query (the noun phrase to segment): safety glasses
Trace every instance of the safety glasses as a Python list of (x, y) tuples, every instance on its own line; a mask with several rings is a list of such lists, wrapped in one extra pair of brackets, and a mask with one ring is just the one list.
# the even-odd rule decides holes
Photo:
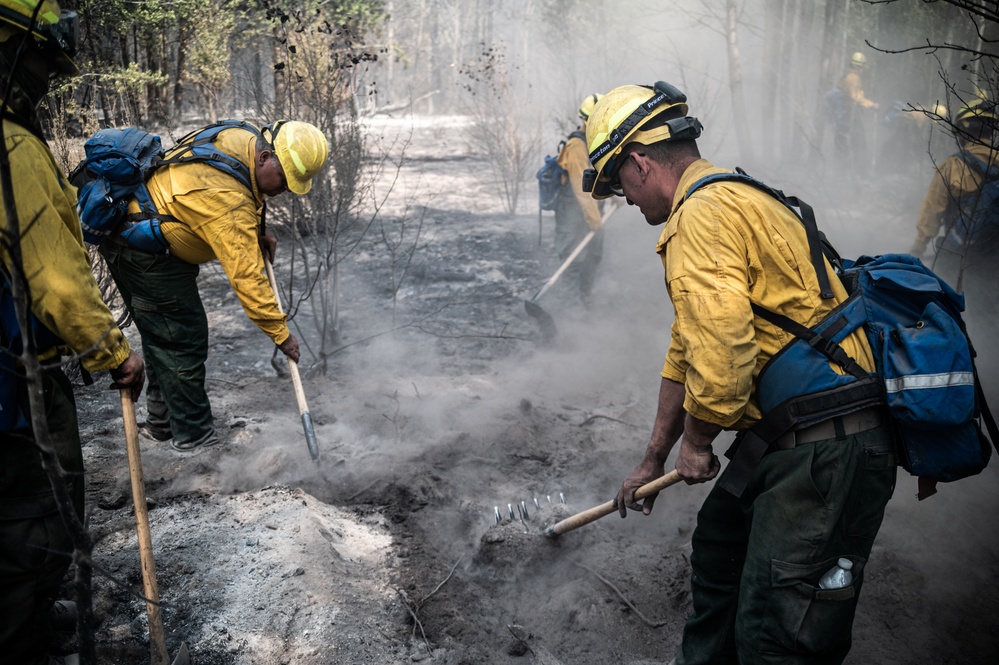
[(622, 197), (625, 196), (621, 182), (620, 175), (630, 160), (629, 158), (635, 153), (628, 153), (615, 172), (611, 176), (608, 184), (608, 188), (612, 194)]

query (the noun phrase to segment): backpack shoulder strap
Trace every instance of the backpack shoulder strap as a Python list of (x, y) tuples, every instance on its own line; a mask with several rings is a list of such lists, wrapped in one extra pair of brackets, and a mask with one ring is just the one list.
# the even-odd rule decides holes
[(834, 265), (838, 265), (839, 257), (818, 229), (812, 207), (796, 197), (788, 197), (781, 191), (773, 188), (747, 174), (738, 166), (736, 172), (711, 174), (703, 177), (693, 183), (678, 206), (683, 204), (693, 193), (702, 187), (718, 182), (738, 182), (752, 186), (768, 194), (786, 206), (804, 225), (812, 263), (820, 288), (820, 294), (823, 299), (831, 299), (833, 294), (822, 257), (827, 257)]
[(562, 154), (569, 140), (575, 138), (579, 138), (583, 141), (585, 146), (586, 137), (585, 133), (580, 130), (573, 130), (566, 138), (559, 142), (557, 150), (559, 157)]
[(857, 379), (864, 380), (869, 377), (869, 373), (862, 368), (832, 337), (847, 324), (846, 319), (841, 319), (822, 334), (812, 329), (800, 324), (786, 316), (764, 308), (755, 303), (751, 303), (752, 310), (759, 317), (805, 341), (811, 346), (844, 369)]
[(980, 158), (969, 151), (962, 149), (958, 154), (967, 165), (982, 177), (991, 180), (999, 178), (999, 167), (990, 168), (990, 165)]
[(224, 120), (190, 133), (181, 139), (171, 152), (175, 153), (169, 157), (160, 161), (157, 167), (194, 162), (206, 163), (234, 177), (252, 192), (252, 185), (249, 167), (237, 159), (214, 148), (214, 143), (222, 131), (235, 128), (247, 130), (260, 137), (262, 131), (246, 121)]

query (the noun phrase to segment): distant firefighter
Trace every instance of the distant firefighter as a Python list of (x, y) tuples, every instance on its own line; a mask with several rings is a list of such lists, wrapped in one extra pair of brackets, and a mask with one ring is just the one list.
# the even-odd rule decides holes
[(561, 260), (565, 261), (591, 230), (595, 234), (583, 251), (573, 262), (565, 272), (565, 281), (575, 287), (582, 302), (588, 307), (603, 251), (602, 218), (599, 203), (582, 190), (582, 174), (590, 165), (585, 137), (586, 125), (589, 115), (600, 96), (592, 93), (583, 100), (578, 110), (581, 125), (568, 136), (558, 156), (558, 164), (566, 173), (555, 209), (555, 247)]
[(862, 172), (866, 171), (869, 165), (867, 121), (858, 109), (865, 110), (877, 110), (878, 104), (865, 96), (861, 79), (861, 73), (866, 66), (867, 60), (862, 52), (854, 52), (851, 57), (848, 70), (834, 89), (829, 91), (826, 95), (834, 125), (834, 134), (836, 157), (840, 169), (858, 169)]
[[(999, 263), (996, 252), (999, 247), (999, 152), (994, 144), (998, 114), (995, 103), (976, 98), (957, 113), (952, 126), (959, 148), (958, 152), (944, 160), (934, 175), (922, 204), (917, 223), (917, 234), (910, 253), (923, 256), (929, 242), (935, 239), (932, 249), (937, 251), (938, 271), (958, 288), (965, 287), (961, 275), (966, 274), (969, 279), (968, 290), (970, 299), (995, 299), (995, 280)], [(979, 309), (986, 303), (976, 303)]]

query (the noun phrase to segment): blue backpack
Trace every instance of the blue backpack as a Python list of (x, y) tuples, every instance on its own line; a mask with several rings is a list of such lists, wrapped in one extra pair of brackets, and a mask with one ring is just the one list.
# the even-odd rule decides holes
[[(85, 241), (96, 246), (117, 232), (131, 247), (153, 253), (165, 253), (170, 248), (161, 230), (161, 221), (173, 219), (157, 211), (145, 183), (156, 169), (173, 164), (202, 161), (229, 174), (252, 191), (249, 168), (238, 160), (216, 149), (213, 144), (221, 132), (231, 128), (241, 128), (260, 134), (259, 130), (244, 121), (226, 120), (191, 133), (180, 140), (169, 158), (165, 158), (160, 138), (135, 127), (102, 129), (85, 143), (85, 158), (74, 170), (69, 179), (80, 188), (77, 206)], [(130, 216), (127, 212), (128, 203), (134, 196), (142, 212)]]
[(959, 155), (968, 167), (981, 177), (981, 188), (959, 198), (955, 201), (957, 213), (943, 240), (942, 247), (950, 251), (961, 253), (966, 246), (983, 245), (999, 235), (999, 166), (991, 166), (968, 151), (962, 150)]
[[(29, 427), (27, 415), (21, 407), (18, 392), (18, 384), (22, 382), (23, 369), (18, 367), (17, 360), (23, 349), (23, 338), (16, 316), (15, 303), (8, 280), (4, 276), (0, 294), (0, 433)], [(36, 348), (40, 353), (63, 342), (29, 311), (30, 323)]]
[[(919, 498), (934, 494), (936, 482), (949, 482), (979, 473), (988, 464), (993, 444), (999, 446), (999, 429), (988, 408), (974, 365), (975, 354), (963, 321), (964, 299), (914, 256), (895, 254), (843, 261), (818, 230), (813, 211), (806, 203), (772, 188), (741, 172), (709, 175), (694, 183), (686, 195), (710, 183), (735, 180), (761, 189), (786, 205), (804, 224), (822, 298), (832, 298), (823, 258), (828, 258), (850, 296), (814, 327), (808, 328), (780, 314), (752, 305), (755, 314), (797, 337), (772, 357), (759, 373), (756, 396), (764, 417), (743, 436), (721, 484), (739, 496), (759, 460), (784, 433), (871, 406), (886, 405), (895, 439), (898, 463), (919, 479)], [(838, 343), (863, 326), (875, 360), (876, 372), (866, 372)], [(980, 420), (984, 422), (993, 443), (981, 431)], [(846, 373), (832, 371), (830, 361), (840, 366)]]
[[(557, 206), (562, 189), (569, 173), (559, 165), (558, 160), (565, 145), (566, 140), (559, 143), (557, 156), (546, 155), (544, 164), (536, 174), (539, 186), (539, 210), (544, 211), (554, 211)], [(585, 141), (585, 135), (582, 131), (576, 130), (569, 134), (567, 140), (573, 138), (581, 138)]]

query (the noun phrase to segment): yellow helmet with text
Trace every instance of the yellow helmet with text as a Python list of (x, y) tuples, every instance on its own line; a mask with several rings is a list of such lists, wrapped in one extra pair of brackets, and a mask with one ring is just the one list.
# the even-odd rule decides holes
[(62, 74), (73, 75), (78, 74), (79, 70), (72, 58), (76, 52), (76, 35), (77, 13), (61, 9), (56, 0), (0, 0), (0, 42), (4, 42), (21, 33), (28, 32)]
[(601, 96), (595, 93), (586, 97), (581, 104), (578, 110), (579, 117), (585, 121), (588, 120), (591, 113)]
[(265, 128), (264, 136), (271, 144), (284, 172), (288, 187), (291, 192), (298, 195), (306, 194), (312, 187), (312, 178), (323, 168), (329, 153), (328, 142), (324, 134), (315, 126), (302, 121), (278, 121)]
[[(669, 83), (660, 81), (652, 86), (628, 85), (618, 87), (601, 97), (592, 111), (586, 130), (589, 156), (593, 168), (583, 174), (583, 188), (595, 199), (608, 198), (616, 193), (611, 187), (623, 149), (632, 142), (648, 145), (662, 141), (692, 140), (697, 138), (703, 129), (701, 123), (695, 118), (687, 116), (688, 108), (685, 95)], [(671, 109), (676, 110), (667, 118), (662, 114)]]

